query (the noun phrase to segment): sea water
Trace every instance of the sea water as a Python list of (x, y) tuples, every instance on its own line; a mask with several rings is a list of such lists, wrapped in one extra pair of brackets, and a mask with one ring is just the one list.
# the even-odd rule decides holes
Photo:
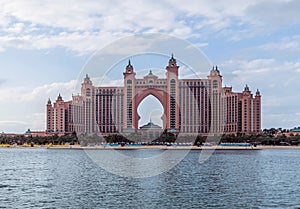
[[(2, 148), (0, 152), (0, 208), (227, 208), (300, 208), (300, 149), (236, 150), (217, 150), (205, 163), (198, 163), (201, 150), (193, 150), (178, 164), (172, 169), (159, 175), (146, 178), (136, 178), (122, 177), (108, 172), (94, 163), (83, 150), (61, 149), (40, 149), (34, 148), (20, 149)], [(142, 157), (149, 157), (165, 151), (163, 150), (139, 149), (141, 150), (117, 150), (124, 155)]]

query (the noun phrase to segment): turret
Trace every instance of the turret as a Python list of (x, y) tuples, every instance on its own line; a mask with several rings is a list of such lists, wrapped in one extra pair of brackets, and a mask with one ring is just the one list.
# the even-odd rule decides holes
[(128, 76), (129, 75), (133, 74), (135, 77), (135, 74), (133, 66), (132, 67), (131, 62), (129, 58), (128, 65), (126, 67), (124, 74), (123, 72), (124, 78)]
[(261, 97), (260, 93), (261, 92), (257, 89), (255, 97)]
[(52, 106), (52, 103), (49, 97), (48, 99), (47, 106)]
[(244, 96), (251, 97), (252, 99), (252, 95), (250, 90), (247, 84), (246, 85), (243, 92), (242, 92)]
[(212, 69), (210, 72), (210, 76), (221, 76), (220, 71), (219, 71), (217, 66), (214, 67), (214, 65)]
[(123, 112), (124, 122), (124, 128), (125, 132), (128, 131), (130, 132), (134, 130), (132, 129), (138, 128), (136, 124), (133, 123), (137, 120), (135, 120), (135, 116), (134, 112), (135, 108), (135, 104), (133, 99), (135, 95), (135, 76), (136, 74), (130, 60), (129, 60), (124, 73), (123, 72), (124, 78), (124, 98), (123, 103), (125, 108), (126, 106), (126, 111)]
[(248, 86), (247, 83), (244, 89), (244, 93), (246, 91), (250, 91)]
[(173, 55), (173, 53), (170, 59), (167, 68), (166, 66), (167, 73), (172, 74), (174, 74), (177, 78), (178, 76), (178, 72), (179, 66), (177, 66), (176, 60)]
[(92, 93), (93, 91), (93, 85), (91, 80), (89, 76), (88, 75), (87, 73), (85, 79), (84, 77), (84, 82), (82, 84), (81, 91), (81, 95), (88, 97), (90, 97), (94, 94)]
[(222, 76), (219, 71), (217, 66), (215, 67), (213, 66), (212, 70), (211, 70), (209, 75), (208, 78), (211, 82), (212, 89), (215, 90), (221, 91), (222, 89)]
[(84, 79), (84, 83), (82, 84), (92, 84), (92, 81), (91, 81), (89, 76), (88, 75), (87, 73), (86, 76)]
[(167, 105), (168, 109), (166, 114), (169, 119), (166, 124), (166, 127), (169, 131), (176, 132), (179, 130), (179, 109), (178, 105), (179, 101), (179, 91), (178, 72), (179, 66), (177, 66), (176, 60), (172, 54), (167, 67), (166, 66), (167, 91), (169, 95), (170, 99), (167, 101)]
[(56, 101), (63, 101), (62, 96), (60, 94), (59, 92), (59, 94)]

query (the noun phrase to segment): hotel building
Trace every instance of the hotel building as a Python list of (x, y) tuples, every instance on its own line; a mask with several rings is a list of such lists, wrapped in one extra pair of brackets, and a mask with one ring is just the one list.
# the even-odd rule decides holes
[(163, 79), (155, 75), (151, 71), (142, 78), (137, 78), (134, 68), (130, 61), (123, 72), (124, 80), (123, 86), (119, 87), (104, 87), (94, 86), (88, 75), (85, 77), (81, 87), (81, 94), (77, 96), (73, 96), (71, 101), (64, 102), (60, 94), (54, 104), (49, 100), (47, 104), (46, 119), (46, 132), (51, 133), (75, 132), (78, 134), (86, 133), (87, 134), (95, 133), (104, 135), (118, 133), (122, 134), (133, 133), (140, 131), (138, 124), (140, 117), (137, 111), (139, 105), (148, 95), (152, 95), (158, 99), (162, 105), (164, 110), (162, 118), (163, 124), (163, 129), (171, 133), (208, 135), (209, 134), (219, 134), (223, 133), (232, 134), (242, 133), (247, 134), (256, 134), (261, 132), (261, 96), (258, 90), (254, 96), (247, 85), (243, 92), (233, 92), (231, 87), (222, 87), (222, 77), (217, 67), (213, 67), (206, 79), (180, 79), (178, 75), (179, 67), (176, 62), (176, 59), (172, 55), (166, 68), (166, 75)]

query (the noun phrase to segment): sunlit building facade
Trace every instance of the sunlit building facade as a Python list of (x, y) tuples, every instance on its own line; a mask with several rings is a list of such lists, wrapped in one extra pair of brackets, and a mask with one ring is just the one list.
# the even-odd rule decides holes
[(53, 105), (49, 99), (47, 104), (46, 119), (46, 132), (71, 132), (75, 131), (78, 134), (112, 134), (116, 133), (125, 134), (135, 133), (139, 131), (138, 123), (140, 116), (137, 111), (138, 106), (147, 96), (152, 95), (158, 99), (163, 107), (163, 113), (162, 117), (163, 125), (162, 130), (177, 134), (198, 134), (202, 135), (227, 133), (232, 134), (242, 133), (247, 134), (256, 134), (261, 132), (261, 96), (258, 90), (254, 96), (247, 85), (243, 92), (233, 92), (231, 87), (222, 87), (222, 77), (217, 67), (213, 67), (206, 79), (180, 79), (178, 75), (179, 67), (176, 62), (176, 59), (172, 55), (166, 68), (166, 75), (163, 79), (155, 75), (151, 71), (142, 78), (137, 78), (134, 68), (130, 60), (123, 73), (124, 82), (122, 87), (95, 87), (87, 74), (81, 86), (81, 95), (73, 96), (71, 101), (64, 102), (60, 95)]
[(72, 105), (72, 101), (65, 102), (62, 98), (63, 97), (59, 94), (55, 102), (52, 104), (51, 100), (49, 99), (47, 103), (46, 114), (46, 131), (50, 133), (56, 133), (60, 134), (65, 133), (72, 132), (73, 129), (71, 121), (72, 121), (72, 110), (71, 112)]

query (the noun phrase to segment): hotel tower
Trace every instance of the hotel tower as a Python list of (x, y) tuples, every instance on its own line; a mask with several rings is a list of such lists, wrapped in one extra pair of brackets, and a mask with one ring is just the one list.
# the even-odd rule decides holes
[(133, 133), (139, 131), (138, 122), (140, 117), (137, 111), (138, 106), (147, 96), (152, 95), (158, 99), (162, 105), (164, 110), (162, 118), (163, 124), (163, 130), (173, 133), (206, 135), (211, 134), (235, 134), (239, 133), (248, 134), (258, 134), (261, 130), (261, 96), (258, 89), (254, 96), (247, 85), (242, 92), (233, 92), (231, 87), (222, 87), (222, 77), (218, 68), (213, 67), (206, 79), (180, 79), (178, 76), (179, 67), (176, 62), (176, 59), (172, 55), (166, 68), (166, 73), (164, 78), (157, 77), (150, 69), (149, 73), (142, 78), (137, 78), (134, 68), (130, 61), (130, 59), (123, 73), (124, 82), (122, 87), (108, 87), (94, 86), (87, 74), (81, 86), (81, 94), (76, 96), (72, 96), (72, 100), (64, 102), (60, 94), (54, 104), (49, 100), (47, 104), (46, 117), (46, 132), (51, 133), (69, 133), (74, 131), (78, 134), (88, 134), (95, 133), (100, 134)]

